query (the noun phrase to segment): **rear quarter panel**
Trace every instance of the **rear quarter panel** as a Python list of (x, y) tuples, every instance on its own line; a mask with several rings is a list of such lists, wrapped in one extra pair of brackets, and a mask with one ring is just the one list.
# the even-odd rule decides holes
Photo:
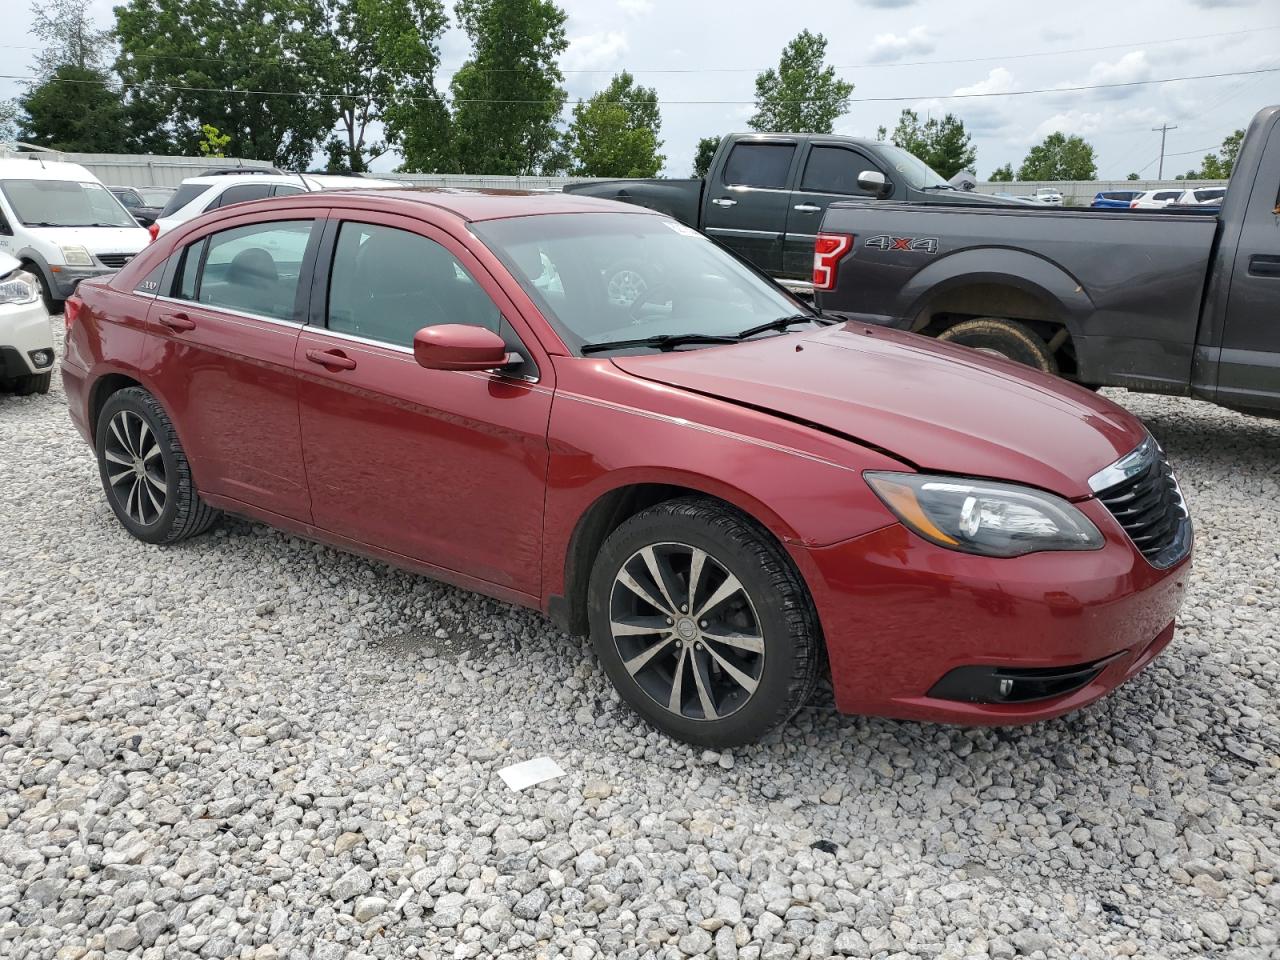
[[(919, 328), (935, 300), (973, 284), (1003, 285), (1033, 295), (1048, 307), (1048, 314), (1066, 325), (1077, 351), (1081, 381), (1175, 392), (1184, 391), (1189, 380), (1202, 294), (1217, 225), (1215, 217), (1073, 210), (924, 208), (902, 204), (845, 203), (830, 208), (823, 230), (855, 234), (855, 245), (839, 267), (837, 289), (819, 296), (820, 307), (833, 313), (906, 329)], [(867, 243), (877, 237), (935, 240), (904, 250)]]

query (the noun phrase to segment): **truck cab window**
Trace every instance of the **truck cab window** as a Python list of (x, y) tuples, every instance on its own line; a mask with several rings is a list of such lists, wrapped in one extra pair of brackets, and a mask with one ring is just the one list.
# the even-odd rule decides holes
[(796, 148), (795, 144), (777, 143), (759, 143), (741, 142), (734, 146), (725, 166), (724, 181), (726, 185), (771, 188), (784, 188), (787, 184), (787, 176)]
[(800, 187), (803, 192), (842, 194), (865, 196), (871, 194), (857, 186), (857, 175), (866, 170), (879, 171), (879, 167), (862, 154), (842, 147), (816, 145), (810, 150)]

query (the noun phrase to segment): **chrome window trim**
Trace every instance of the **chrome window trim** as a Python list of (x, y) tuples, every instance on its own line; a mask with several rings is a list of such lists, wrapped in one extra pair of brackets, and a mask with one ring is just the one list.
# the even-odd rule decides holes
[(229, 315), (235, 317), (263, 322), (293, 329), (301, 329), (305, 324), (299, 321), (287, 320), (259, 315), (213, 304), (164, 296), (155, 296), (156, 301), (178, 304), (196, 309), (201, 309)]
[[(367, 346), (375, 347), (406, 355), (409, 359), (415, 357), (413, 348), (337, 331), (327, 327), (308, 326), (308, 330), (311, 332)], [(513, 375), (497, 369), (491, 371), (443, 371), (447, 372), (467, 373), (487, 377), (496, 377), (506, 380), (535, 384), (540, 382), (540, 378), (527, 375)], [(511, 351), (519, 353), (523, 359), (527, 359), (526, 354), (520, 351)]]
[(1159, 456), (1160, 449), (1154, 438), (1148, 435), (1135, 449), (1093, 475), (1088, 479), (1088, 487), (1095, 493), (1100, 493), (1148, 469), (1155, 458)]

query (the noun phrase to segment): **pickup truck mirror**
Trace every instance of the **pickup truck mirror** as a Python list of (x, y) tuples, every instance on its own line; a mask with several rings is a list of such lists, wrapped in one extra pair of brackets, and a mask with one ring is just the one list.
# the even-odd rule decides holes
[(878, 199), (885, 199), (892, 193), (893, 185), (881, 172), (872, 170), (863, 170), (857, 176), (856, 181), (859, 188), (871, 193)]

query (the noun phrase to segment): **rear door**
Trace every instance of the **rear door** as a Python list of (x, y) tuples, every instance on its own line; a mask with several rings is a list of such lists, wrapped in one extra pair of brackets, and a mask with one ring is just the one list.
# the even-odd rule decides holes
[(783, 242), (787, 225), (790, 179), (797, 152), (797, 141), (786, 138), (754, 138), (735, 142), (713, 182), (708, 182), (704, 190), (704, 231), (770, 274), (779, 275), (783, 268)]
[(797, 186), (790, 196), (784, 251), (783, 273), (789, 277), (808, 278), (812, 270), (814, 241), (827, 207), (833, 202), (854, 197), (874, 198), (874, 194), (857, 187), (857, 175), (864, 171), (875, 171), (888, 175), (868, 154), (852, 146), (841, 144), (816, 142), (809, 145)]
[(1272, 127), (1245, 214), (1233, 266), (1219, 361), (1217, 401), (1273, 411), (1280, 410), (1280, 123)]
[(202, 490), (306, 523), (310, 516), (298, 418), (297, 382), (293, 367), (294, 346), (300, 333), (305, 299), (298, 279), (314, 249), (315, 221), (324, 211), (292, 209), (285, 220), (279, 213), (258, 214), (227, 224), (192, 241), (181, 251), (170, 290), (155, 301), (147, 321), (162, 343), (161, 357), (154, 370), (155, 383), (174, 419)]

